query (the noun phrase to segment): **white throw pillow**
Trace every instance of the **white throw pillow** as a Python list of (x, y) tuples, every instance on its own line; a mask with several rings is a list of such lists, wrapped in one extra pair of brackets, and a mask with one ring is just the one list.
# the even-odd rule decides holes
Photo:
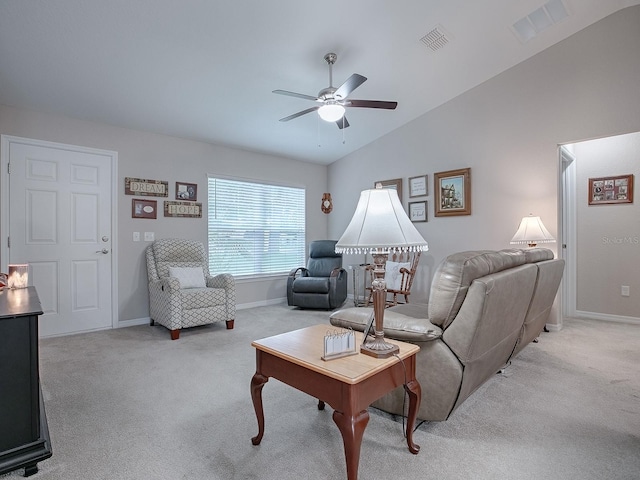
[(387, 261), (385, 268), (385, 278), (387, 289), (398, 290), (401, 288), (402, 274), (400, 271), (401, 268), (410, 269), (410, 263), (405, 263), (391, 262)]
[(174, 277), (178, 279), (182, 288), (205, 288), (206, 286), (203, 269), (202, 267), (169, 267), (169, 276)]

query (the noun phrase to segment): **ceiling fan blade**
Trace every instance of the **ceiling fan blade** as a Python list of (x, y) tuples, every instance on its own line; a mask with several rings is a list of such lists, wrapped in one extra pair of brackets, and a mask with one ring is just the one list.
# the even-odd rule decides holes
[(389, 109), (394, 110), (397, 106), (397, 102), (391, 101), (364, 100), (363, 100), (350, 100), (345, 103), (345, 107), (359, 107), (370, 108)]
[(284, 122), (294, 119), (311, 112), (318, 110), (319, 106), (315, 106), (288, 116), (280, 119), (279, 121)]
[(350, 125), (346, 118), (346, 116), (343, 116), (343, 117), (335, 122), (337, 125), (339, 129), (341, 129), (349, 127)]
[(334, 97), (338, 99), (344, 99), (358, 87), (368, 79), (361, 75), (357, 74), (353, 74), (334, 92)]
[(319, 100), (317, 99), (319, 98), (299, 93), (282, 90), (275, 90), (271, 92), (273, 93), (283, 95), (291, 96), (304, 99), (315, 101)]

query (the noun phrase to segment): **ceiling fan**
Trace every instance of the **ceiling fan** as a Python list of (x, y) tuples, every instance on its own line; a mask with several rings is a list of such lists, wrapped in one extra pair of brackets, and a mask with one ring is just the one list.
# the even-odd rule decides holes
[(281, 123), (294, 119), (311, 112), (318, 111), (319, 116), (324, 120), (328, 122), (335, 122), (340, 129), (349, 127), (349, 123), (345, 116), (345, 109), (353, 107), (387, 109), (392, 110), (396, 108), (397, 102), (389, 101), (367, 100), (356, 100), (347, 98), (353, 91), (368, 79), (363, 76), (355, 73), (348, 78), (342, 85), (337, 88), (332, 86), (332, 67), (338, 56), (334, 53), (328, 53), (323, 57), (329, 67), (329, 87), (323, 89), (318, 93), (317, 97), (283, 90), (274, 90), (273, 93), (296, 97), (317, 102), (319, 105), (309, 108), (280, 119)]

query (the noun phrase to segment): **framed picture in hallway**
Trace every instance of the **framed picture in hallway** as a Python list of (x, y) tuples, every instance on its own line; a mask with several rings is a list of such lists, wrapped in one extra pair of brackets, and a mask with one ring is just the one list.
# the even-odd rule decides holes
[(435, 217), (446, 216), (471, 215), (471, 195), (470, 168), (464, 168), (462, 169), (434, 173)]
[(634, 174), (623, 175), (606, 177), (589, 178), (589, 190), (588, 205), (606, 204), (633, 203), (633, 194)]

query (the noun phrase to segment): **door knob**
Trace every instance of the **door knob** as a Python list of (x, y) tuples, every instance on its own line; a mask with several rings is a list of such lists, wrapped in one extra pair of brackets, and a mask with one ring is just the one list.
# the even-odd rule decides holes
[(96, 251), (96, 253), (108, 254), (109, 252), (110, 251), (106, 248), (101, 249), (103, 250)]

